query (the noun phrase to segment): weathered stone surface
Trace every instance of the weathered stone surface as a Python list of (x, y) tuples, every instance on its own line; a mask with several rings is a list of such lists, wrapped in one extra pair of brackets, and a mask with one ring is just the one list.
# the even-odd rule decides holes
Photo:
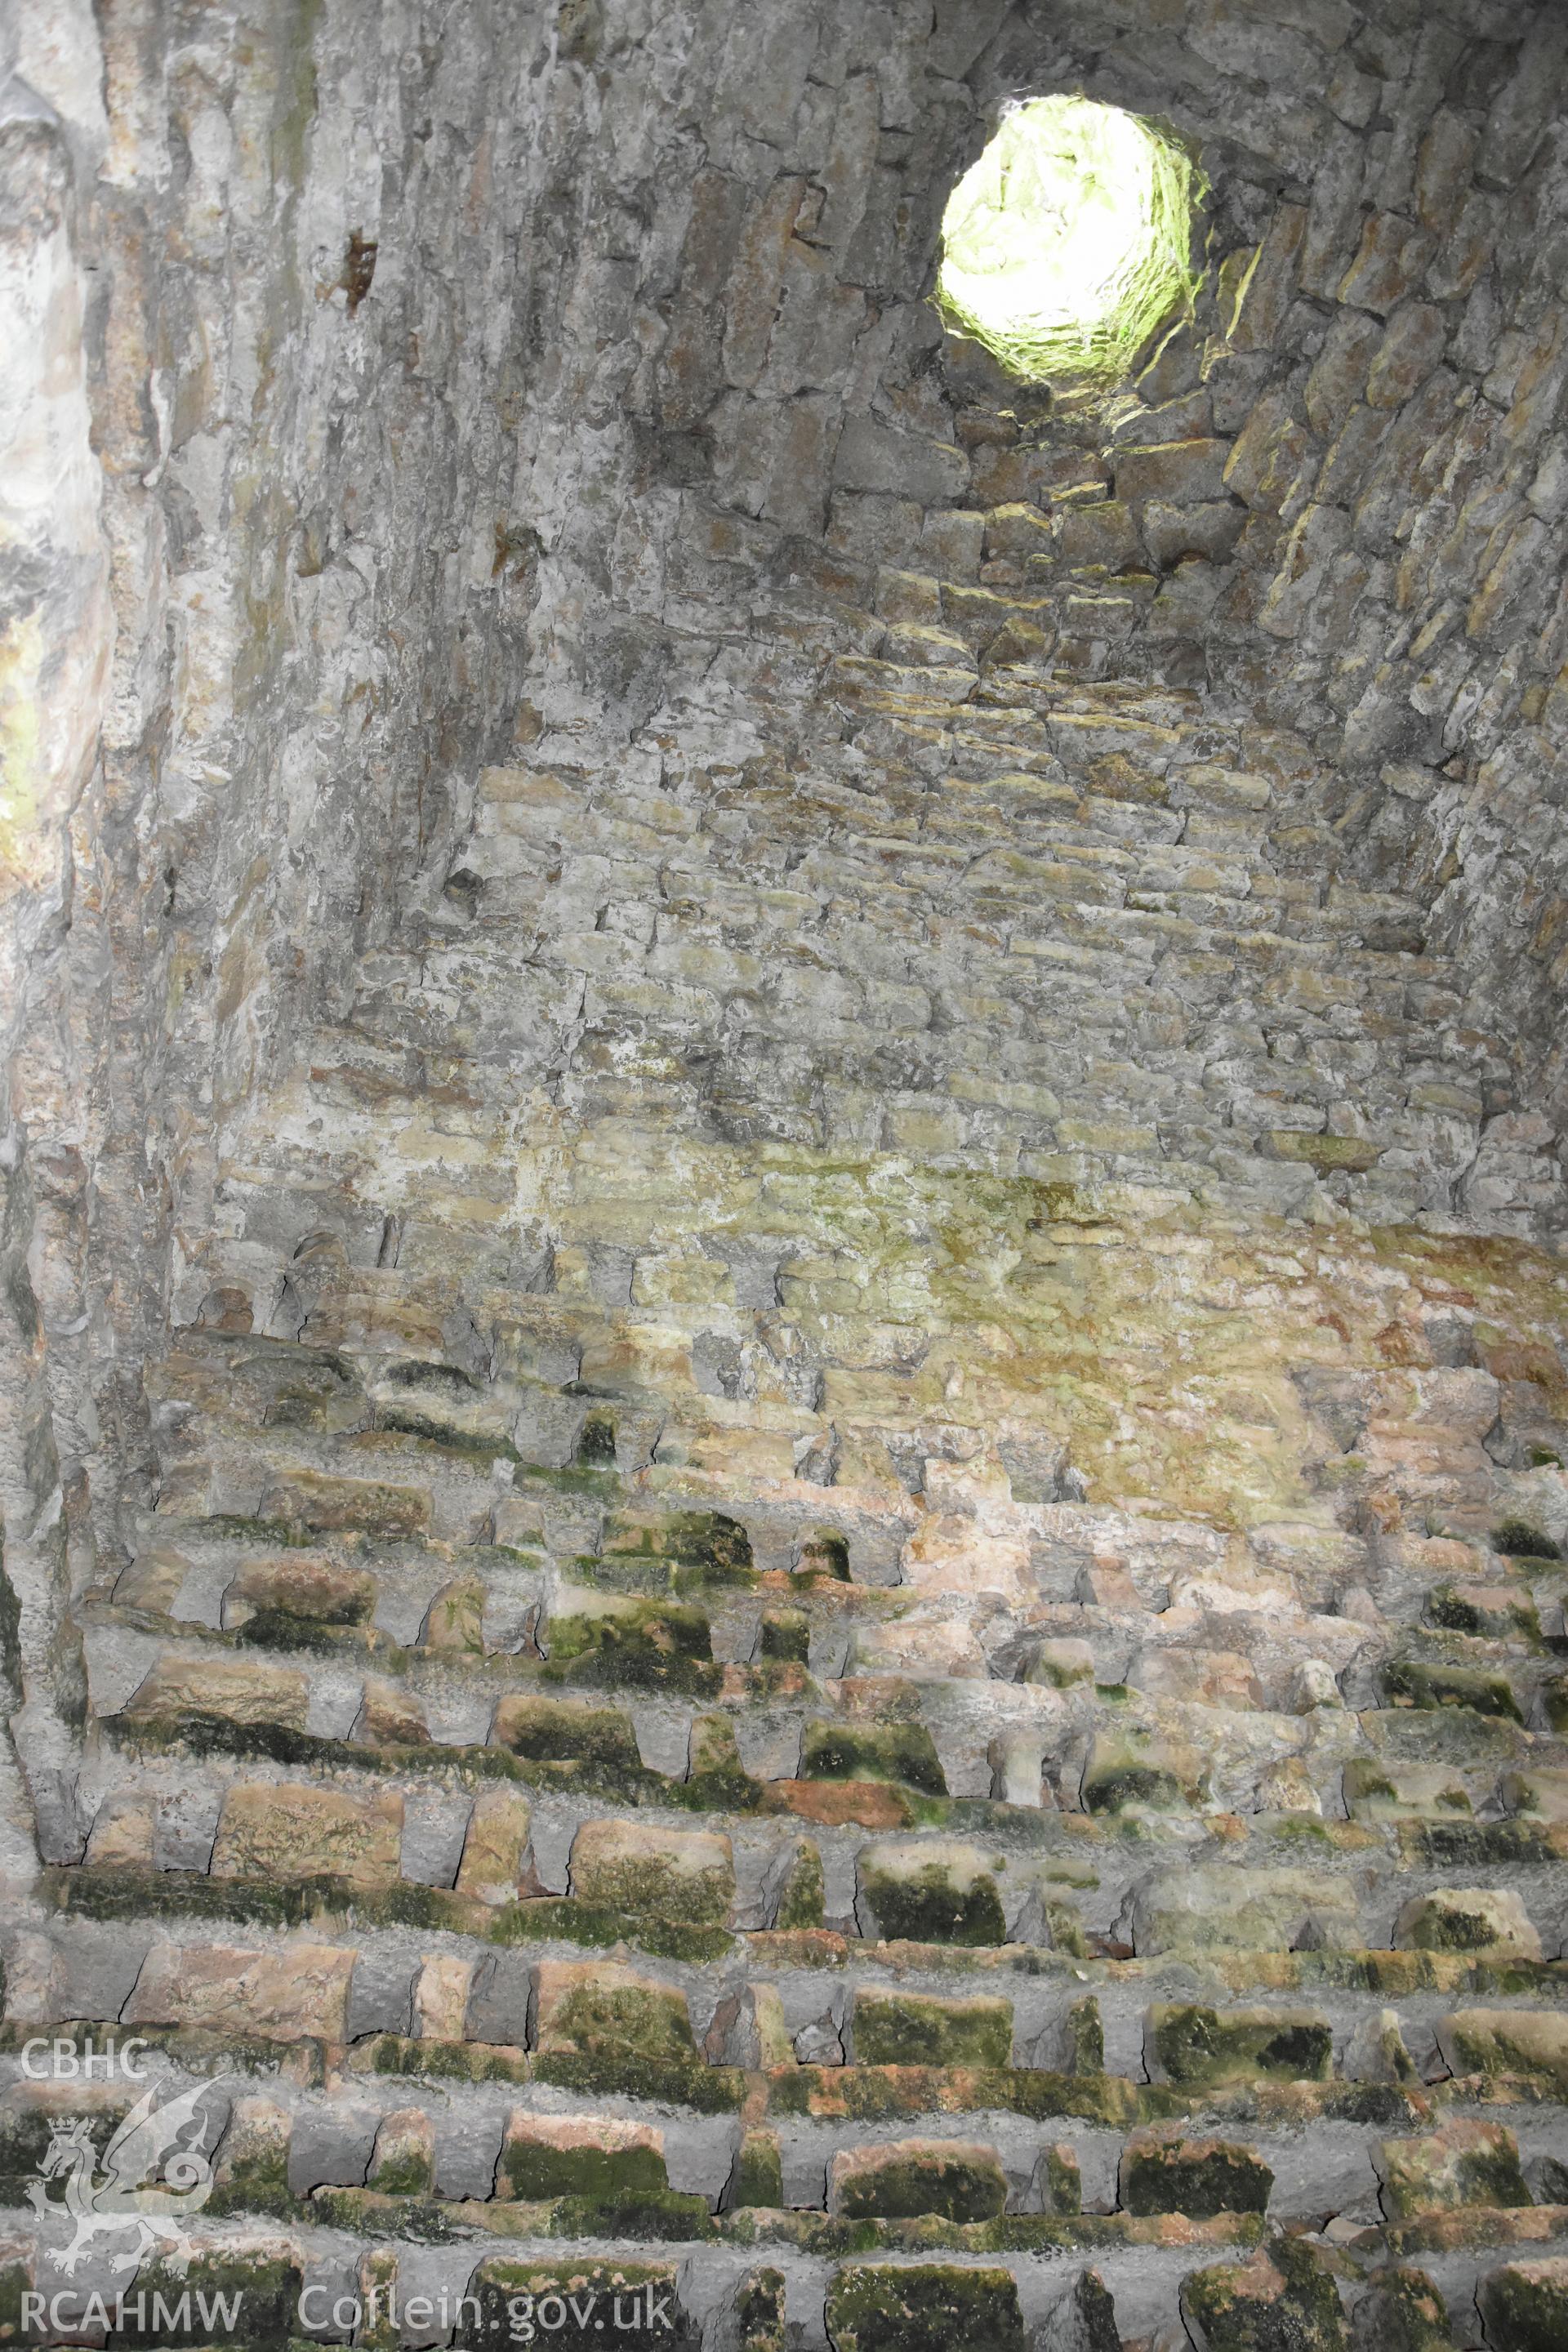
[(668, 2189), (662, 2132), (647, 2125), (595, 2116), (539, 2116), (514, 2109), (508, 2122), (501, 2149), (500, 2180), (505, 2193), (525, 2200), (573, 2196), (610, 2203)]
[(1133, 1937), (1139, 1954), (1189, 1948), (1293, 1949), (1307, 1942), (1318, 1948), (1354, 1947), (1361, 1939), (1358, 1906), (1352, 1884), (1324, 1873), (1295, 1869), (1258, 1872), (1215, 1866), (1156, 1876), (1139, 1887), (1133, 1901)]
[[(201, 2260), (262, 2265), (268, 2340), (295, 2328), (303, 2252), (247, 2229), (321, 2190), (312, 2275), (415, 2292), (466, 2275), (514, 2105), (519, 2181), (490, 2221), (530, 2249), (479, 2266), (483, 2324), (435, 2315), (426, 2334), (510, 2341), (509, 2301), (637, 2294), (619, 2343), (1116, 2346), (1334, 2344), (1434, 2349), (1447, 2315), (1374, 2240), (1374, 2172), (1466, 2330), (1510, 2344), (1536, 2322), (1485, 2277), (1552, 2247), (1550, 2211), (1470, 2197), (1561, 2192), (1562, 1630), (1568, 1416), (1562, 994), (1568, 971), (1562, 11), (1489, 0), (1077, 0), (1071, 8), (666, 7), (471, 5), (420, 25), (358, 0), (202, 15), (16, 0), (0, 43), (1, 1023), (7, 1053), (0, 1264), (0, 1654), (12, 1700), (0, 1816), (0, 1951), (12, 2034), (150, 2033), (158, 2089), (240, 2104)], [(945, 195), (1002, 105), (1077, 87), (1156, 118), (1205, 162), (1191, 300), (1095, 395), (1002, 375), (931, 308)], [(19, 2214), (58, 2103), (21, 2097), (0, 2125)], [(42, 2255), (0, 2250), (0, 2329)]]
[(1401, 1947), (1423, 1950), (1479, 1952), (1530, 1959), (1542, 1958), (1541, 1937), (1528, 1917), (1521, 1897), (1512, 1890), (1445, 1888), (1412, 1899), (1400, 1912), (1394, 1929), (1394, 1941)]
[(983, 2342), (1001, 2352), (1022, 2352), (1025, 2337), (1016, 2286), (1009, 2271), (990, 2267), (931, 2264), (903, 2266), (870, 2264), (847, 2266), (838, 2273), (828, 2294), (827, 2327), (837, 2352), (871, 2352), (897, 2341), (915, 2352), (933, 2352), (944, 2342)]
[(225, 1624), (235, 1629), (268, 1612), (331, 1625), (351, 1625), (363, 1622), (374, 1612), (375, 1580), (365, 1570), (345, 1567), (305, 1554), (287, 1553), (243, 1559), (224, 1600)]
[(858, 1861), (859, 1901), (868, 1913), (868, 1923), (885, 1937), (967, 1945), (1001, 1943), (1005, 1938), (1005, 1920), (992, 1858), (984, 1850), (951, 1840), (879, 1841), (862, 1849)]
[(1562, 2341), (1564, 2321), (1568, 2319), (1568, 2260), (1548, 2259), (1506, 2263), (1490, 2272), (1477, 2289), (1477, 2302), (1489, 2346), (1517, 2347), (1517, 2352), (1551, 2352), (1551, 2347)]
[(1327, 2020), (1310, 2010), (1234, 2009), (1221, 2011), (1197, 2005), (1162, 2003), (1149, 2009), (1145, 2028), (1145, 2054), (1153, 2080), (1167, 2080), (1185, 2087), (1209, 2089), (1230, 2083), (1268, 2078), (1294, 2081), (1325, 2079), (1330, 2070), (1333, 2042)]
[(1350, 2342), (1334, 2282), (1305, 2242), (1284, 2238), (1241, 2266), (1222, 2265), (1190, 2273), (1182, 2289), (1182, 2315), (1198, 2352), (1268, 2352), (1290, 2343), (1306, 2352), (1342, 2352)]
[(1010, 2001), (988, 1996), (955, 2000), (866, 1987), (857, 1993), (853, 2021), (856, 2062), (868, 2064), (977, 2065), (1005, 2066), (1010, 2059), (1013, 2031), (1013, 2007)]
[(334, 1790), (286, 1783), (233, 1787), (225, 1800), (211, 1862), (212, 1874), (277, 1882), (330, 1874), (365, 1888), (385, 1885), (398, 1876), (403, 1822), (403, 1799), (393, 1792), (363, 1801)]
[(383, 2116), (378, 2126), (366, 2185), (382, 2195), (426, 2196), (434, 2181), (435, 2117), (421, 2106), (395, 2110)]
[(994, 2148), (977, 2143), (907, 2139), (842, 2151), (832, 2159), (828, 2186), (828, 2210), (850, 2219), (903, 2219), (930, 2213), (957, 2222), (975, 2222), (1000, 2215), (1007, 2201), (1007, 2181)]
[(1216, 2139), (1188, 2137), (1176, 2126), (1135, 2132), (1123, 2146), (1119, 2176), (1120, 2202), (1133, 2214), (1181, 2213), (1201, 2221), (1226, 2211), (1265, 2211), (1274, 2178), (1271, 2168), (1249, 2148)]
[(531, 1822), (530, 1801), (520, 1792), (504, 1787), (481, 1790), (470, 1811), (456, 1882), (456, 1892), (497, 1906), (515, 1899), (521, 1890)]
[(184, 1947), (161, 1941), (150, 1950), (123, 2015), (126, 2023), (195, 2027), (244, 2038), (251, 2034), (285, 2042), (310, 2035), (331, 2042), (342, 2040), (354, 1953), (326, 1946), (304, 1945), (272, 1952), (221, 1945)]
[(258, 1662), (164, 1657), (151, 1669), (130, 1700), (127, 1711), (133, 1716), (173, 1719), (206, 1714), (238, 1724), (271, 1724), (292, 1729), (303, 1729), (308, 1707), (308, 1685), (303, 1673)]
[(587, 1822), (575, 1833), (571, 1854), (571, 1890), (583, 1900), (616, 1910), (712, 1924), (723, 1922), (734, 1900), (734, 1869), (729, 1839), (704, 1832), (666, 1831), (606, 1821)]
[(1446, 2062), (1456, 2074), (1517, 2072), (1548, 2074), (1568, 2090), (1568, 2020), (1545, 2011), (1468, 2006), (1463, 2011), (1442, 2018), (1436, 2025), (1437, 2043)]

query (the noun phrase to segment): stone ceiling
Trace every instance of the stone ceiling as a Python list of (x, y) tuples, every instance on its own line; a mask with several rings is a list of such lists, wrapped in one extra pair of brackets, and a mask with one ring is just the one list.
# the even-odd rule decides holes
[[(646, 2239), (697, 2343), (910, 2352), (967, 2326), (1035, 2348), (1263, 2345), (1276, 2301), (1310, 2346), (1370, 2342), (1436, 2279), (1457, 2343), (1507, 2346), (1561, 2284), (1564, 1884), (1565, 1178), (1568, 16), (1528, 0), (781, 0), (765, 7), (500, 0), (23, 0), (0, 38), (0, 475), (6, 1204), (0, 1423), (12, 1730), (2, 1865), (15, 1898), (6, 2029), (146, 2023), (184, 2083), (203, 2034), (288, 2049), (289, 2087), (233, 2086), (214, 2245), (267, 2221), (302, 2278), (420, 2238), (363, 2200), (408, 2175), (472, 2269), (496, 2223), (479, 2155), (493, 2125), (523, 2204), (616, 2192), (509, 2230), (531, 2261)], [(1012, 383), (931, 307), (942, 207), (1011, 97), (1068, 89), (1153, 117), (1191, 149), (1207, 184), (1194, 314), (1094, 398)], [(916, 2251), (946, 2230), (903, 2317), (843, 2257)], [(429, 2091), (421, 2042), (505, 2054), (471, 2102)], [(638, 1969), (635, 2041), (666, 2073), (620, 2072), (598, 2010)], [(1244, 2020), (1288, 1999), (1305, 2040), (1276, 2061)], [(1206, 2004), (1233, 2021), (1220, 2075), (1181, 2041)], [(616, 1696), (560, 1725), (560, 1684)], [(942, 2082), (884, 2077), (918, 2048)]]

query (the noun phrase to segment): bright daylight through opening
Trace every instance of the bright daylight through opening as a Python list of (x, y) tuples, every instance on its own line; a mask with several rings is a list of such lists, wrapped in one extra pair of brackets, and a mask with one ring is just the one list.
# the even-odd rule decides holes
[(1130, 112), (1079, 97), (1053, 94), (1009, 110), (982, 155), (954, 189), (944, 216), (939, 300), (950, 326), (984, 344), (1013, 373), (1042, 383), (1104, 379), (1124, 373), (1151, 333), (1189, 298), (1194, 280), (1190, 259), (1190, 221), (1196, 190), (1194, 166), (1179, 147)]

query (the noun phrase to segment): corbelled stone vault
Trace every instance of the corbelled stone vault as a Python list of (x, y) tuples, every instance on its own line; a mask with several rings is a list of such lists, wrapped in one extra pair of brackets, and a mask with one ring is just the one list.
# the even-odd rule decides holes
[[(1564, 2352), (1568, 2318), (1568, 7), (1542, 0), (11, 0), (0, 21), (0, 1429), (1, 2342), (827, 2352)], [(1066, 94), (1127, 110), (1162, 142), (1173, 308), (1091, 380), (1017, 375), (935, 300), (944, 207), (1016, 100)]]

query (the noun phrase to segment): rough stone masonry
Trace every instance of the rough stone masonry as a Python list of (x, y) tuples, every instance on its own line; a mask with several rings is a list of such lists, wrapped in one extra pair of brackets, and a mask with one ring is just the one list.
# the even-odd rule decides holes
[[(1568, 2339), (1568, 13), (1554, 0), (13, 0), (0, 25), (0, 1620), (10, 1730), (0, 1761), (0, 2337), (8, 2342), (639, 2346), (647, 2352), (1560, 2352)], [(1067, 89), (1134, 110), (1188, 144), (1205, 180), (1194, 310), (1094, 399), (1011, 382), (931, 306), (942, 205), (1011, 98)], [(202, 2161), (109, 2152), (148, 2093)]]

